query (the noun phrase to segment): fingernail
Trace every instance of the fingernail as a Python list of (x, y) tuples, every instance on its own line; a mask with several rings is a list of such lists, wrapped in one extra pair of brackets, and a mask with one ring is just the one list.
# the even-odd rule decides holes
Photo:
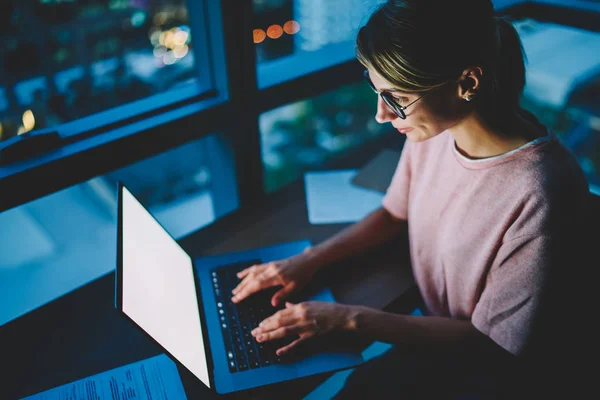
[(251, 331), (251, 333), (253, 336), (256, 335), (257, 331), (257, 329), (255, 329)]
[(260, 335), (257, 337), (257, 341), (262, 341), (264, 337), (264, 335)]

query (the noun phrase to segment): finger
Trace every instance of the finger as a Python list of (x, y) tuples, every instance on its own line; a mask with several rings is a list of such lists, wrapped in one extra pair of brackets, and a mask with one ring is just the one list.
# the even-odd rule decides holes
[(284, 309), (279, 311), (271, 316), (262, 321), (259, 325), (255, 330), (258, 332), (263, 332), (273, 330), (278, 328), (286, 324), (291, 324), (297, 322), (295, 316), (288, 310)]
[(256, 280), (262, 280), (266, 279), (265, 270), (261, 268), (262, 269), (255, 269), (253, 270), (247, 275), (245, 277), (231, 293), (236, 294), (241, 290), (247, 285), (253, 281)]
[(264, 288), (268, 287), (272, 285), (272, 278), (264, 279), (260, 277), (255, 277), (257, 278), (251, 280), (248, 284), (241, 288), (235, 295), (232, 299), (234, 303), (236, 303), (259, 291)]
[(297, 334), (305, 328), (305, 324), (296, 324), (292, 325), (282, 326), (276, 329), (267, 332), (259, 333), (256, 337), (257, 342), (263, 342), (278, 339), (284, 338), (290, 335)]
[(296, 287), (295, 283), (290, 283), (284, 287), (274, 294), (272, 298), (271, 303), (273, 307), (277, 307), (281, 301), (285, 299), (295, 288)]
[(289, 344), (278, 349), (276, 352), (277, 355), (280, 356), (284, 355), (288, 353), (299, 344), (304, 341), (313, 336), (311, 335), (303, 335)]
[(251, 275), (247, 275), (232, 291), (232, 293), (235, 294), (240, 291), (240, 290), (254, 279), (255, 279), (260, 275), (253, 274), (249, 274)]
[(239, 278), (243, 280), (232, 290), (232, 294), (239, 290), (246, 284), (255, 277), (262, 275), (263, 272), (264, 274), (264, 269), (262, 268), (257, 268), (260, 266), (253, 266), (242, 271), (242, 272), (246, 271), (246, 272), (243, 277)]
[(262, 264), (255, 264), (237, 273), (237, 277), (240, 279), (242, 279), (246, 276), (251, 272), (257, 269)]

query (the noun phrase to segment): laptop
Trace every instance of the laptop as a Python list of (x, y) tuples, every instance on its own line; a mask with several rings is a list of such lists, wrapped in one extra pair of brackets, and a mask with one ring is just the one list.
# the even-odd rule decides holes
[[(122, 182), (118, 182), (118, 214), (115, 307), (154, 341), (179, 365), (184, 367), (207, 387), (221, 394), (229, 393), (321, 373), (345, 369), (359, 365), (363, 360), (359, 352), (339, 348), (287, 359), (277, 357), (275, 350), (296, 338), (287, 338), (271, 343), (257, 343), (250, 333), (262, 320), (277, 311), (270, 303), (270, 298), (277, 288), (255, 294), (237, 305), (231, 302), (231, 291), (238, 283), (237, 272), (251, 265), (285, 258), (303, 251), (310, 243), (306, 241), (284, 243), (269, 247), (193, 259), (132, 194)], [(335, 301), (331, 291), (327, 288), (314, 291), (306, 300)]]

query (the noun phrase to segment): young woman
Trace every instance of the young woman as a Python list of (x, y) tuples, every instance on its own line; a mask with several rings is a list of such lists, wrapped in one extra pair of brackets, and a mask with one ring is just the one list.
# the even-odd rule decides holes
[[(266, 287), (283, 286), (272, 298), (273, 306), (283, 302), (289, 294), (302, 288), (317, 272), (328, 265), (384, 243), (404, 231), (408, 234), (413, 272), (425, 305), (425, 317), (399, 315), (362, 307), (315, 302), (292, 304), (263, 321), (252, 333), (259, 342), (292, 335), (299, 338), (278, 351), (284, 355), (309, 338), (336, 330), (352, 331), (376, 340), (396, 344), (396, 349), (376, 362), (387, 367), (361, 367), (340, 395), (359, 396), (369, 393), (376, 398), (390, 392), (378, 389), (390, 380), (422, 392), (424, 381), (430, 387), (457, 384), (461, 377), (478, 375), (486, 359), (491, 365), (532, 353), (542, 343), (534, 336), (537, 318), (544, 314), (541, 305), (550, 289), (550, 277), (564, 269), (588, 195), (587, 183), (575, 158), (550, 131), (520, 107), (520, 98), (525, 82), (524, 58), (519, 36), (509, 21), (496, 17), (490, 0), (391, 0), (377, 8), (357, 34), (356, 56), (366, 69), (365, 78), (378, 95), (377, 122), (390, 123), (407, 138), (397, 169), (380, 209), (330, 239), (292, 258), (252, 267), (239, 273), (243, 280), (233, 292), (235, 303)], [(498, 377), (502, 370), (487, 374)]]

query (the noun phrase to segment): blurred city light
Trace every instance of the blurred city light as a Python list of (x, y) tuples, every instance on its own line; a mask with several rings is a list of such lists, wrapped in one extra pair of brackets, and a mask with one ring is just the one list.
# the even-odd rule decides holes
[(156, 13), (153, 19), (154, 24), (159, 26), (164, 24), (167, 20), (167, 13), (165, 12), (159, 12), (157, 13)]
[(167, 50), (166, 47), (159, 45), (155, 47), (153, 51), (154, 56), (159, 58), (164, 56)]
[(276, 39), (280, 38), (283, 34), (283, 28), (279, 25), (275, 24), (270, 26), (267, 30), (267, 36), (268, 36), (272, 39)]
[(182, 46), (186, 44), (189, 38), (189, 36), (188, 32), (184, 31), (179, 28), (177, 28), (175, 32), (173, 40), (176, 47), (177, 46)]
[(24, 112), (22, 119), (23, 123), (23, 127), (25, 130), (25, 132), (31, 131), (35, 126), (35, 119), (32, 110), (28, 110)]
[(177, 60), (177, 58), (173, 52), (174, 51), (167, 51), (163, 57), (163, 61), (165, 65), (170, 65), (174, 64)]
[(161, 33), (161, 31), (159, 30), (152, 30), (150, 36), (150, 41), (155, 47), (158, 43), (159, 45), (159, 40)]
[(144, 12), (140, 11), (135, 11), (131, 17), (131, 22), (132, 26), (136, 27), (140, 27), (141, 26), (145, 23), (146, 19), (146, 15)]
[(173, 52), (176, 58), (180, 59), (186, 56), (189, 50), (188, 46), (186, 45), (182, 45), (184, 46), (178, 46), (173, 49)]
[(260, 29), (254, 29), (253, 34), (254, 43), (256, 44), (260, 43), (264, 41), (266, 37), (266, 34), (264, 30)]
[(284, 24), (283, 29), (287, 34), (292, 35), (297, 33), (300, 29), (300, 24), (294, 20), (290, 20)]

